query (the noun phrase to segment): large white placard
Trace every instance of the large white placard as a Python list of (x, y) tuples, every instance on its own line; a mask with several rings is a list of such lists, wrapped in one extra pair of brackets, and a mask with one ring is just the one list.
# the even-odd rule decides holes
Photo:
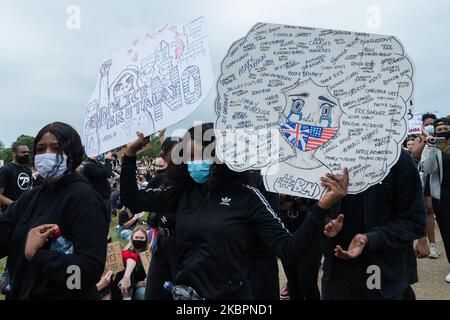
[(96, 87), (85, 109), (84, 141), (87, 155), (93, 156), (126, 144), (135, 138), (136, 130), (148, 135), (182, 120), (195, 110), (209, 93), (213, 81), (205, 18), (202, 17), (184, 25), (168, 25), (150, 33), (113, 53), (111, 57), (101, 64)]
[(221, 75), (217, 84), (218, 97), (216, 101), (217, 156), (233, 170), (261, 169), (267, 190), (287, 194), (318, 199), (324, 191), (318, 179), (328, 172), (340, 174), (345, 166), (350, 170), (349, 193), (358, 193), (383, 180), (399, 157), (402, 143), (407, 133), (407, 114), (411, 112), (413, 87), (413, 67), (399, 40), (392, 36), (304, 27), (261, 23), (254, 26), (245, 37), (235, 42), (222, 62)]

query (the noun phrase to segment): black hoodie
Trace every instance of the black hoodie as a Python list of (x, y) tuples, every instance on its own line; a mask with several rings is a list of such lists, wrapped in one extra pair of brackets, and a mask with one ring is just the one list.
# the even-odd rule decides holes
[(95, 190), (99, 193), (103, 200), (108, 201), (110, 200), (111, 191), (111, 187), (107, 178), (111, 178), (113, 174), (112, 169), (111, 161), (109, 159), (105, 159), (105, 163), (103, 164), (100, 162), (92, 159), (88, 159), (83, 169), (82, 173)]
[(294, 235), (290, 234), (265, 199), (257, 189), (246, 185), (228, 183), (211, 192), (207, 191), (204, 185), (194, 184), (180, 192), (176, 208), (171, 208), (166, 199), (164, 189), (156, 189), (138, 190), (136, 180), (136, 158), (124, 156), (121, 174), (121, 198), (124, 204), (136, 213), (143, 210), (176, 212), (176, 233), (177, 271), (174, 283), (191, 286), (204, 298), (213, 299), (236, 298), (235, 292), (239, 289), (239, 284), (247, 280), (248, 264), (248, 249), (252, 232), (278, 256), (296, 265), (308, 251), (310, 240), (319, 239), (328, 211), (317, 206)]
[[(365, 233), (368, 239), (368, 243), (363, 252), (367, 259), (364, 263), (378, 266), (381, 272), (381, 292), (386, 300), (403, 294), (409, 285), (418, 282), (417, 261), (414, 250), (413, 241), (424, 236), (426, 227), (426, 217), (423, 192), (418, 171), (412, 158), (407, 151), (402, 150), (399, 159), (382, 182), (374, 185), (358, 195), (358, 203), (353, 203), (346, 207), (354, 212), (341, 212), (341, 206), (342, 202), (335, 205), (330, 211), (332, 217), (337, 217), (340, 212), (347, 216), (344, 220), (344, 227), (350, 216), (362, 215), (356, 226), (362, 229), (355, 229), (360, 233)], [(323, 252), (324, 256), (323, 277), (326, 281), (334, 277), (339, 277), (339, 273), (335, 271), (336, 262), (348, 265), (348, 261), (341, 262), (334, 255), (334, 249), (336, 245), (343, 242), (342, 233), (333, 238), (323, 238)], [(344, 198), (343, 202), (350, 199), (355, 200), (355, 194), (348, 198)]]
[[(11, 280), (12, 294), (12, 299), (94, 299), (98, 298), (96, 287), (104, 269), (108, 230), (108, 219), (109, 215), (104, 207), (100, 198), (85, 179), (75, 174), (70, 174), (57, 181), (53, 188), (45, 184), (23, 194), (19, 199), (9, 206), (7, 211), (0, 215), (0, 259), (8, 255), (8, 266)], [(58, 225), (61, 231), (62, 235), (70, 239), (74, 247), (74, 254), (66, 254), (49, 250), (50, 242), (36, 252), (31, 262), (24, 257), (24, 248), (29, 230), (40, 225), (54, 223)], [(73, 265), (79, 267), (81, 276), (81, 288), (69, 290), (67, 284), (70, 276), (75, 273), (67, 268)]]

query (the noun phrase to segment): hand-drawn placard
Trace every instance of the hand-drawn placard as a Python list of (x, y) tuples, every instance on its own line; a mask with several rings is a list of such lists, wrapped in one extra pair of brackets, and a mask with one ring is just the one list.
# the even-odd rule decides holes
[[(408, 134), (421, 134), (422, 130), (422, 116), (427, 112), (421, 112), (419, 113), (414, 113), (414, 114), (413, 118), (409, 121), (408, 130)], [(429, 113), (435, 114), (438, 119), (439, 117), (440, 119), (441, 115), (439, 111), (434, 111)]]
[(109, 271), (111, 271), (113, 275), (114, 274), (115, 274), (124, 270), (125, 270), (124, 264), (123, 263), (120, 245), (120, 244), (119, 240), (115, 242), (109, 243), (107, 246), (107, 256), (105, 266), (104, 274), (105, 274)]
[(135, 132), (138, 130), (148, 135), (182, 120), (198, 107), (208, 94), (212, 86), (212, 69), (209, 51), (205, 18), (201, 17), (182, 26), (176, 25), (168, 25), (133, 41), (131, 45), (122, 48), (101, 64), (96, 87), (85, 109), (84, 141), (87, 155), (93, 156), (126, 144), (135, 138)]
[(412, 108), (413, 78), (413, 67), (399, 40), (392, 36), (304, 27), (261, 23), (254, 26), (245, 37), (235, 42), (222, 62), (221, 75), (217, 84), (218, 97), (216, 101), (217, 156), (233, 170), (261, 169), (267, 190), (310, 198), (320, 198), (324, 191), (318, 179), (328, 172), (340, 174), (345, 166), (350, 169), (350, 180), (349, 193), (358, 193), (379, 182), (386, 176), (399, 157), (402, 143), (407, 131), (406, 119)]
[(149, 251), (143, 251), (145, 252), (141, 252), (140, 255), (141, 262), (145, 271), (147, 275), (148, 273), (148, 272), (152, 256), (151, 252)]

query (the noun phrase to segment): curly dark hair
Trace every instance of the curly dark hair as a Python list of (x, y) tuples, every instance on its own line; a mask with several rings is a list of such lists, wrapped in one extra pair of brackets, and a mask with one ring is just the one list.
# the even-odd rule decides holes
[[(41, 139), (46, 133), (50, 133), (54, 135), (60, 145), (60, 149), (58, 153), (58, 159), (62, 159), (62, 155), (63, 153), (67, 155), (67, 161), (68, 171), (72, 173), (75, 172), (76, 168), (81, 164), (85, 150), (82, 144), (81, 139), (79, 135), (75, 129), (71, 126), (65, 123), (59, 122), (53, 122), (43, 127), (38, 133), (34, 140), (33, 145), (33, 163), (35, 158), (38, 143)], [(55, 174), (61, 164), (61, 160), (53, 170)]]
[[(172, 154), (176, 154), (182, 157), (183, 161), (181, 164), (175, 164), (171, 161), (168, 161), (167, 174), (163, 184), (172, 187), (172, 192), (170, 193), (170, 198), (175, 199), (181, 190), (192, 187), (194, 182), (189, 173), (187, 167), (188, 156), (185, 152), (188, 142), (194, 138), (196, 142), (200, 138), (194, 135), (201, 132), (201, 143), (204, 150), (206, 147), (211, 148), (211, 155), (215, 158), (211, 170), (211, 177), (206, 185), (209, 191), (213, 191), (218, 188), (226, 184), (237, 183), (247, 184), (250, 178), (248, 172), (236, 172), (231, 170), (224, 163), (219, 163), (215, 153), (215, 141), (214, 128), (212, 123), (205, 123), (193, 127), (189, 129), (181, 141), (173, 147)], [(210, 139), (205, 139), (208, 134)]]
[(27, 146), (27, 144), (19, 142), (14, 142), (12, 145), (12, 152), (17, 152), (18, 148), (21, 146)]
[(423, 122), (427, 119), (431, 119), (436, 120), (437, 118), (435, 114), (430, 113), (426, 113), (422, 115), (422, 122)]
[(447, 117), (441, 117), (443, 118), (436, 119), (433, 124), (434, 124), (435, 127), (439, 125), (437, 124), (441, 124), (440, 123), (444, 125), (450, 125), (450, 119)]

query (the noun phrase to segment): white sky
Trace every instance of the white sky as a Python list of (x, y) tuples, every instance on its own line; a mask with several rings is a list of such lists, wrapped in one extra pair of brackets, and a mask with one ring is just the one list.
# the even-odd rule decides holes
[[(395, 35), (401, 40), (415, 67), (415, 111), (439, 110), (444, 114), (450, 114), (450, 80), (450, 0), (355, 1), (307, 0), (166, 0), (162, 1), (146, 0), (96, 0), (0, 0), (0, 68), (1, 72), (0, 89), (0, 140), (8, 146), (21, 134), (36, 135), (40, 128), (53, 121), (62, 121), (71, 124), (82, 134), (84, 107), (91, 95), (97, 78), (97, 71), (101, 61), (109, 55), (111, 51), (160, 26), (170, 23), (182, 24), (201, 16), (207, 17), (209, 39), (215, 82), (219, 76), (220, 64), (232, 42), (244, 36), (256, 22), (266, 22), (357, 31)], [(176, 127), (189, 128), (195, 120), (215, 120), (214, 101), (217, 92), (214, 87), (205, 101), (190, 117), (168, 130), (169, 135)], [(69, 15), (66, 9), (71, 5), (77, 5), (81, 11), (81, 29), (69, 30), (66, 25)], [(380, 9), (379, 29), (369, 28), (367, 22), (370, 16), (367, 11), (371, 5)]]

